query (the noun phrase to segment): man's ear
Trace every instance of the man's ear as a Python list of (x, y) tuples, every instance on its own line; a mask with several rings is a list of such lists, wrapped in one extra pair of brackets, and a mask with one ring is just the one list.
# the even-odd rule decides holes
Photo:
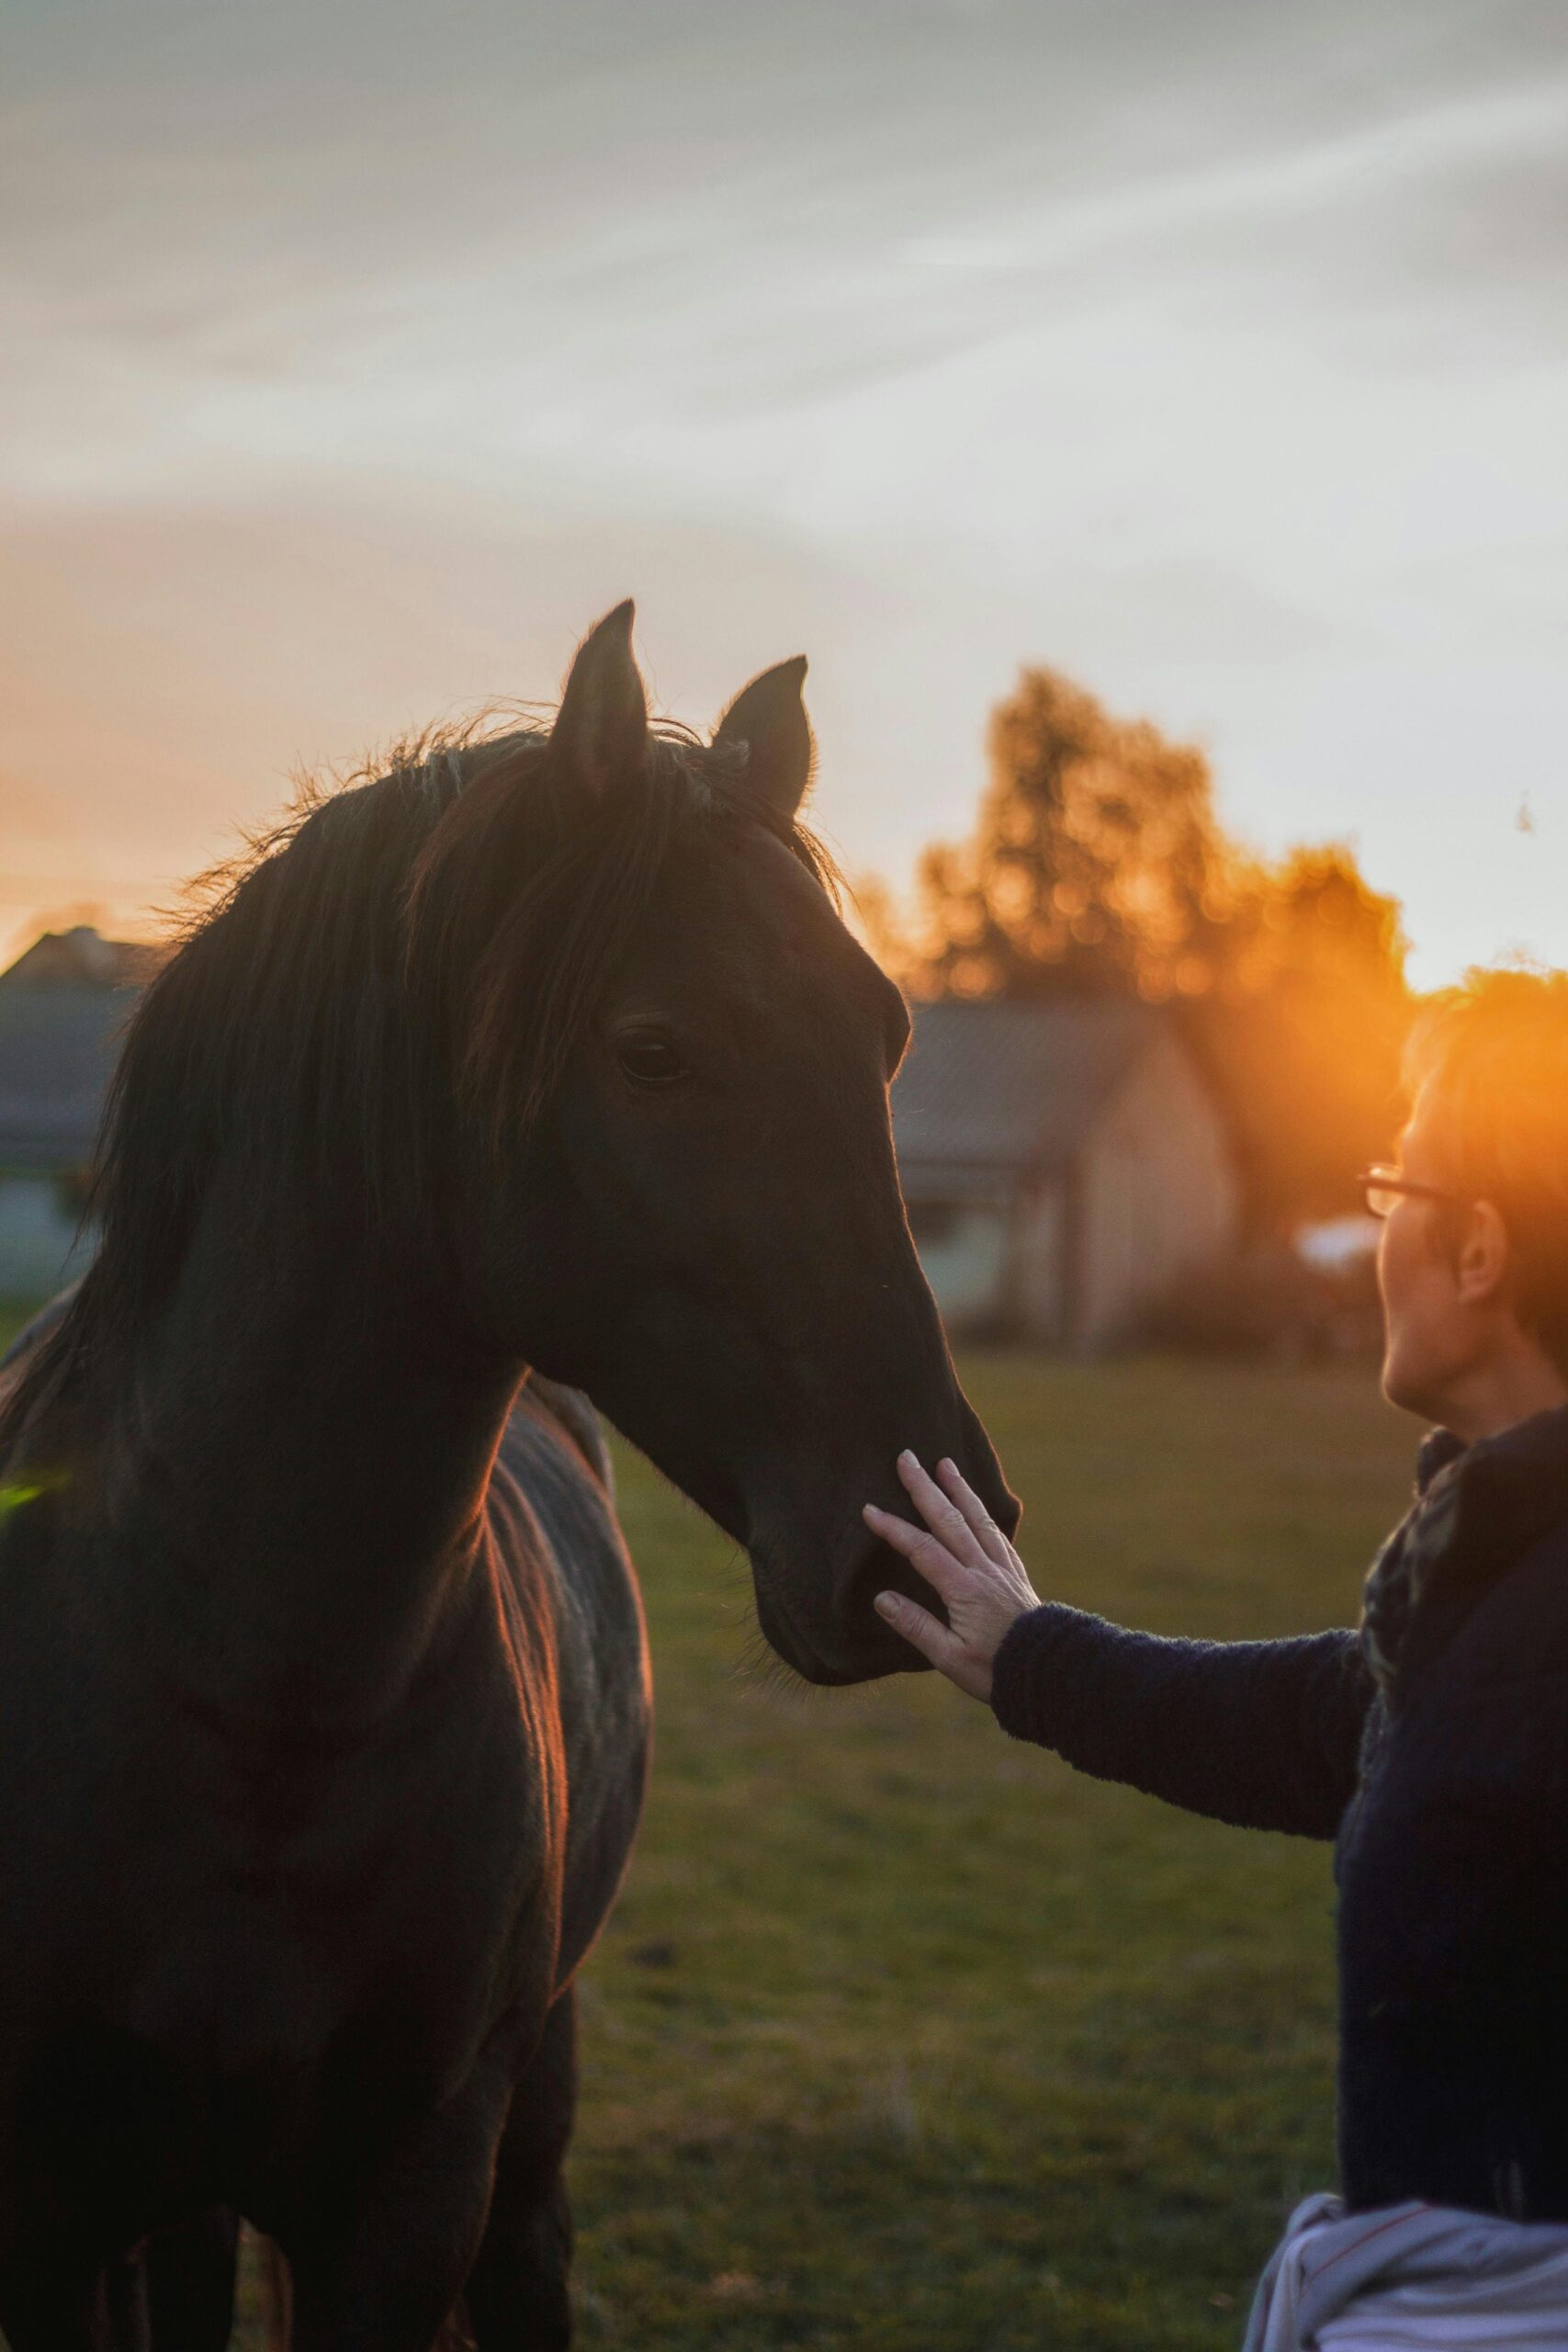
[(602, 800), (615, 786), (641, 779), (646, 763), (648, 734), (646, 697), (630, 644), (635, 607), (629, 598), (600, 621), (583, 640), (572, 662), (550, 739), (549, 761), (563, 786), (591, 800)]
[(1478, 1307), (1501, 1302), (1506, 1295), (1512, 1268), (1512, 1247), (1504, 1219), (1493, 1202), (1483, 1199), (1469, 1204), (1458, 1248), (1455, 1269), (1458, 1295), (1462, 1304)]
[(714, 734), (714, 744), (745, 744), (749, 750), (747, 775), (756, 789), (786, 820), (794, 820), (810, 783), (814, 754), (813, 738), (801, 695), (807, 664), (805, 655), (782, 662), (751, 681), (728, 707)]

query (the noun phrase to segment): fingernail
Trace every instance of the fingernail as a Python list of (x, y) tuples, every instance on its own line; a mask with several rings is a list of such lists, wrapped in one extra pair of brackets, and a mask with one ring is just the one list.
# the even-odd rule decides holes
[(885, 1516), (880, 1508), (871, 1503), (867, 1503), (863, 1506), (863, 1517), (868, 1521), (872, 1521)]
[(956, 1476), (958, 1475), (957, 1466), (951, 1457), (943, 1457), (939, 1465), (940, 1470), (944, 1474)]
[(880, 1614), (888, 1619), (895, 1619), (897, 1615), (901, 1605), (898, 1596), (891, 1592), (884, 1592), (877, 1595), (874, 1605)]
[(906, 1448), (900, 1453), (898, 1457), (899, 1467), (908, 1466), (919, 1467), (918, 1458), (912, 1450)]

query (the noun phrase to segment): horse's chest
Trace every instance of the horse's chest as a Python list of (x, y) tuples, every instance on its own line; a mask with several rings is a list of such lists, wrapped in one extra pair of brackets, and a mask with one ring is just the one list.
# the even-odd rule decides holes
[(255, 1792), (241, 1770), (209, 1785), (205, 1833), (183, 1856), (149, 1869), (140, 1883), (138, 1948), (146, 1955), (133, 1997), (133, 2030), (212, 2078), (292, 2078), (332, 2072), (345, 2049), (376, 2046), (408, 2073), (436, 2081), (452, 2074), (510, 2007), (542, 2004), (560, 1860), (546, 1788), (527, 1738), (502, 1717), (318, 1766), (266, 1770)]

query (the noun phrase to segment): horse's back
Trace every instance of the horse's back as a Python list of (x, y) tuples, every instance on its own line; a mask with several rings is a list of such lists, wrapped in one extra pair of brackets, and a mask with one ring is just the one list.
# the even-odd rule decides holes
[[(584, 1396), (534, 1375), (525, 1385), (505, 1429), (491, 1490), (491, 1518), (503, 1567), (523, 1604), (547, 1600), (556, 1677), (555, 1699), (566, 1769), (567, 1840), (561, 1935), (563, 1977), (575, 1968), (604, 1921), (629, 1856), (645, 1788), (651, 1721), (651, 1690), (641, 1599), (615, 1513), (610, 1455), (595, 1412)], [(543, 1596), (517, 1589), (536, 1576), (545, 1581)]]
[(612, 1457), (599, 1415), (586, 1396), (580, 1390), (547, 1379), (532, 1373), (518, 1402), (525, 1416), (534, 1408), (563, 1429), (614, 1504), (614, 1476)]

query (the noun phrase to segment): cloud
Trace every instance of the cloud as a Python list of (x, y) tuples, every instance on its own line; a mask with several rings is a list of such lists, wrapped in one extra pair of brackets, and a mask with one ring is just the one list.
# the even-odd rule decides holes
[[(687, 709), (797, 643), (811, 652), (830, 722), (824, 806), (855, 856), (897, 866), (922, 831), (954, 829), (976, 778), (982, 710), (1025, 653), (1067, 662), (1119, 699), (1226, 744), (1243, 822), (1272, 838), (1382, 796), (1393, 820), (1420, 807), (1417, 773), (1457, 775), (1451, 681), (1521, 666), (1507, 737), (1515, 769), (1552, 756), (1549, 612), (1568, 579), (1568, 491), (1559, 487), (1568, 41), (1559, 10), (1523, 0), (810, 0), (772, 11), (697, 0), (584, 0), (570, 8), (376, 0), (213, 9), (209, 0), (26, 0), (9, 40), (0, 282), (10, 322), (0, 398), (0, 492), (13, 528), (1, 579), (21, 615), (7, 754), (125, 871), (197, 863), (225, 820), (271, 804), (280, 770), (497, 686), (550, 684), (572, 631), (632, 586)], [(1348, 746), (1326, 795), (1299, 749), (1307, 739)]]

